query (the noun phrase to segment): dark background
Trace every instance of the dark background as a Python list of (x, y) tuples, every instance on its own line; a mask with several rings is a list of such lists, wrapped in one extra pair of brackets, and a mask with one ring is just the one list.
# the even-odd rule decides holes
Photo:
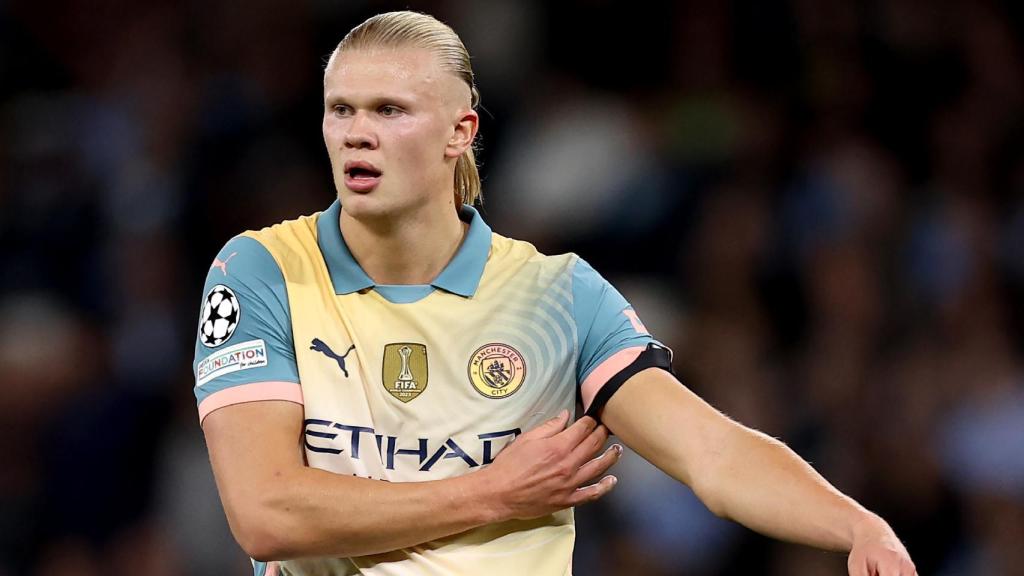
[[(0, 455), (0, 575), (241, 575), (248, 564), (227, 533), (197, 421), (190, 364), (203, 278), (217, 249), (235, 233), (325, 208), (335, 195), (320, 132), (324, 59), (349, 28), (376, 12), (408, 7), (433, 13), (458, 31), (472, 53), (483, 101), (482, 146), (483, 212), (497, 232), (534, 242), (544, 252), (574, 251), (586, 258), (628, 297), (653, 333), (673, 347), (680, 378), (728, 415), (786, 441), (841, 489), (891, 520), (924, 575), (1024, 574), (1024, 4), (1014, 1), (965, 0), (846, 2), (835, 0), (696, 2), (527, 1), (347, 2), (333, 0), (0, 2)], [(844, 575), (844, 556), (771, 541), (711, 516), (684, 488), (629, 454), (617, 469), (622, 481), (607, 500), (578, 510), (577, 575)]]

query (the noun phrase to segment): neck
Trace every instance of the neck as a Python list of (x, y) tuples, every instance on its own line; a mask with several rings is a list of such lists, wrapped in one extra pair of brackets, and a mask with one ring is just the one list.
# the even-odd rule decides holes
[(450, 202), (434, 206), (428, 205), (402, 217), (369, 221), (353, 218), (342, 208), (339, 223), (342, 235), (352, 255), (369, 277), (377, 284), (404, 285), (429, 284), (435, 279), (455, 255), (469, 226), (461, 221), (454, 205)]

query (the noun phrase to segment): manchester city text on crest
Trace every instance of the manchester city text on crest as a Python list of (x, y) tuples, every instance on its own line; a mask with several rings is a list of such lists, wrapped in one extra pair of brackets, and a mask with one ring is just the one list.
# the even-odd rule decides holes
[(411, 343), (393, 343), (385, 345), (382, 372), (383, 385), (386, 391), (394, 397), (403, 402), (407, 403), (419, 396), (426, 389), (428, 382), (428, 373), (427, 350), (425, 344)]
[(469, 379), (475, 389), (484, 396), (490, 398), (504, 398), (516, 392), (523, 384), (526, 374), (526, 366), (522, 355), (514, 348), (505, 344), (491, 343), (480, 347), (472, 355), (468, 368)]

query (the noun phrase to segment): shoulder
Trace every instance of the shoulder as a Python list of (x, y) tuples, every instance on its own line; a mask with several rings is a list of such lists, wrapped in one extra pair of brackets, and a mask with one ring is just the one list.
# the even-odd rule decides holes
[(569, 297), (575, 263), (580, 259), (573, 253), (550, 255), (543, 254), (531, 243), (506, 237), (499, 234), (493, 233), (490, 253), (481, 286), (536, 296), (543, 294), (561, 294)]
[(542, 253), (531, 243), (493, 233), (492, 245), (489, 264), (496, 271), (514, 271), (517, 276), (528, 276), (534, 278), (544, 277), (571, 284), (575, 298), (599, 298), (610, 292), (617, 296), (619, 294), (608, 281), (583, 258), (573, 252), (550, 255)]
[(540, 252), (534, 245), (529, 242), (506, 237), (496, 233), (492, 233), (492, 239), (490, 259), (493, 264), (500, 266), (518, 267), (527, 266), (536, 267), (553, 271), (571, 272), (577, 261), (581, 260), (575, 253), (568, 253), (549, 255)]
[(317, 240), (317, 222), (323, 212), (318, 212), (313, 214), (301, 216), (297, 218), (280, 222), (263, 228), (259, 230), (249, 230), (240, 234), (235, 238), (250, 238), (260, 243), (277, 259), (283, 256), (307, 251), (310, 246), (316, 246)]
[(311, 267), (315, 267), (320, 258), (317, 223), (322, 212), (284, 221), (256, 230), (247, 230), (230, 239), (221, 250), (214, 262), (212, 271), (228, 258), (232, 257), (231, 266), (241, 276), (248, 275), (283, 283), (285, 278), (292, 280), (303, 277)]
[(298, 253), (310, 253), (317, 250), (315, 230), (318, 213), (283, 222), (257, 230), (246, 231), (228, 240), (215, 256), (207, 274), (204, 291), (208, 299), (217, 291), (224, 292), (250, 309), (266, 305), (276, 309), (281, 305), (287, 308), (286, 281), (297, 262), (303, 262)]

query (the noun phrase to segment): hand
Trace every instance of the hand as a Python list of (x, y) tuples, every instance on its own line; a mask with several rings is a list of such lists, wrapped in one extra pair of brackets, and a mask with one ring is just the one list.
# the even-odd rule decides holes
[(877, 516), (873, 516), (859, 523), (854, 530), (854, 541), (848, 561), (849, 576), (917, 576), (918, 572), (906, 549), (886, 522)]
[(490, 466), (478, 473), (486, 477), (499, 520), (536, 518), (566, 508), (597, 500), (609, 492), (618, 481), (613, 475), (605, 476), (591, 486), (586, 484), (605, 473), (620, 457), (623, 448), (616, 444), (595, 458), (608, 438), (608, 430), (590, 417), (583, 417), (567, 428), (568, 411), (563, 410), (558, 416), (521, 435), (501, 452)]

